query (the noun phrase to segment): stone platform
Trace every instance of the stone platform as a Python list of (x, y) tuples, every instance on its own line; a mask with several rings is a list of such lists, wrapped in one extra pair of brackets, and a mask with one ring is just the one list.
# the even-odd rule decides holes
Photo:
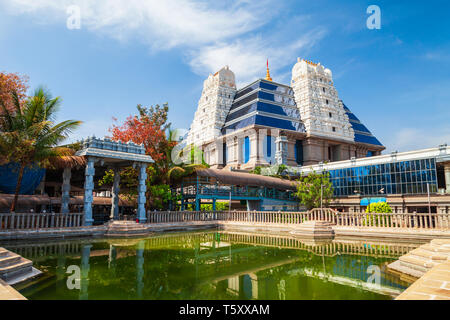
[(113, 221), (107, 224), (107, 230), (105, 235), (109, 237), (136, 237), (145, 236), (149, 234), (148, 226), (144, 225), (145, 224), (140, 224), (134, 221)]
[(388, 265), (389, 272), (395, 273), (401, 275), (405, 275), (418, 279), (401, 294), (397, 298), (397, 300), (450, 300), (450, 240), (446, 239), (436, 239), (419, 247), (402, 256), (396, 261)]
[(419, 247), (402, 256), (396, 261), (388, 265), (388, 268), (395, 273), (404, 274), (415, 278), (419, 278), (436, 266), (446, 261), (450, 258), (450, 240), (446, 239), (436, 239)]
[(17, 291), (5, 282), (4, 281), (0, 279), (0, 300), (28, 300)]
[(332, 227), (330, 223), (325, 221), (306, 221), (306, 222), (296, 225), (290, 233), (292, 235), (298, 237), (312, 239), (334, 239), (334, 232)]
[(446, 260), (445, 262), (435, 266), (419, 279), (415, 282), (396, 298), (396, 300), (450, 300), (450, 260)]
[(0, 278), (4, 281), (9, 285), (15, 284), (32, 278), (41, 274), (41, 272), (32, 266), (32, 261), (26, 259), (19, 255), (15, 253), (0, 247)]

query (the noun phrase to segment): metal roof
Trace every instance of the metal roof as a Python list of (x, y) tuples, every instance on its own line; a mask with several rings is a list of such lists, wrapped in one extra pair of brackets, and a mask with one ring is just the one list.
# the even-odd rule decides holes
[(215, 178), (219, 183), (223, 184), (232, 185), (255, 186), (261, 186), (271, 188), (275, 188), (281, 190), (296, 190), (296, 183), (293, 181), (286, 180), (278, 178), (259, 175), (255, 174), (240, 172), (230, 171), (223, 169), (213, 169), (210, 168), (206, 169), (197, 169), (196, 172), (197, 176)]

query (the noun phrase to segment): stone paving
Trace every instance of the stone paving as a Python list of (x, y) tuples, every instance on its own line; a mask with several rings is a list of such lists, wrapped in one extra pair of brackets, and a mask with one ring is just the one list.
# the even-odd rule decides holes
[(28, 300), (13, 288), (5, 283), (4, 281), (0, 279), (0, 300)]
[(450, 260), (447, 261), (434, 267), (397, 297), (396, 300), (450, 300)]

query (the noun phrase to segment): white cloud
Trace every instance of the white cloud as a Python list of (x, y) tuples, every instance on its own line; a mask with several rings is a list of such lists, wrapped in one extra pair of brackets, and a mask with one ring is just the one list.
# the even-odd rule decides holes
[(17, 14), (30, 14), (40, 21), (46, 20), (51, 22), (64, 21), (67, 17), (66, 9), (72, 5), (79, 5), (81, 12), (82, 28), (106, 34), (119, 39), (134, 37), (146, 42), (156, 49), (166, 49), (181, 45), (193, 46), (227, 39), (254, 30), (270, 19), (271, 13), (266, 11), (268, 0), (257, 2), (238, 1), (234, 4), (227, 7), (221, 7), (204, 1), (188, 0), (167, 0), (161, 1), (149, 0), (145, 1), (137, 0), (61, 0), (57, 1), (49, 0), (10, 0), (5, 4), (9, 12)]
[(152, 51), (166, 50), (174, 48), (180, 49), (184, 52), (189, 64), (196, 73), (203, 75), (216, 71), (227, 64), (236, 74), (239, 83), (251, 81), (265, 75), (265, 62), (268, 57), (275, 75), (278, 69), (294, 62), (299, 53), (303, 54), (325, 34), (321, 27), (309, 32), (307, 23), (300, 17), (294, 17), (295, 29), (300, 36), (289, 41), (277, 41), (279, 35), (287, 31), (280, 26), (269, 33), (264, 32), (264, 36), (258, 35), (258, 29), (272, 20), (282, 6), (274, 0), (264, 0), (256, 1), (240, 0), (232, 4), (199, 0), (166, 0), (162, 1), (120, 0), (10, 0), (3, 5), (11, 14), (27, 14), (40, 23), (57, 23), (64, 27), (68, 16), (66, 10), (68, 6), (79, 5), (81, 10), (81, 28), (117, 39), (121, 41), (138, 40), (148, 45)]
[(288, 80), (285, 73), (281, 74), (279, 79), (275, 79), (274, 75), (277, 75), (277, 71), (288, 65), (293, 66), (298, 56), (306, 53), (319, 40), (326, 34), (324, 28), (317, 28), (305, 34), (290, 43), (286, 44), (277, 42), (276, 37), (264, 38), (260, 36), (256, 36), (245, 39), (238, 39), (234, 41), (213, 44), (190, 52), (190, 64), (194, 71), (201, 74), (220, 69), (222, 66), (229, 65), (231, 70), (235, 73), (238, 85), (246, 84), (258, 78), (264, 77), (265, 73), (266, 59), (269, 59), (271, 74), (275, 81), (282, 82), (287, 80), (290, 81), (290, 71)]
[(445, 143), (450, 144), (450, 129), (446, 127), (438, 127), (434, 129), (406, 128), (401, 128), (388, 139), (390, 141), (386, 141), (385, 145), (389, 147), (385, 152), (400, 151), (398, 152), (407, 151), (428, 148), (437, 146)]

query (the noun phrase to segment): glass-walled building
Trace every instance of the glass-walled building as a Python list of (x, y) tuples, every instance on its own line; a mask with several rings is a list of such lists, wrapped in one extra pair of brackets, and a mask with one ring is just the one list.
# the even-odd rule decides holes
[(376, 202), (380, 198), (389, 203), (395, 212), (419, 212), (446, 213), (450, 212), (450, 147), (442, 145), (437, 148), (433, 148), (399, 153), (395, 152), (390, 154), (365, 158), (326, 163), (310, 166), (297, 167), (297, 174), (307, 174), (313, 171), (318, 172), (328, 172), (333, 185), (335, 198), (333, 206), (344, 211), (355, 211), (360, 212), (368, 202)]
[(329, 170), (330, 177), (335, 191), (335, 196), (347, 196), (357, 194), (369, 195), (392, 194), (427, 194), (428, 190), (433, 193), (437, 192), (438, 186), (435, 157), (426, 159), (402, 161), (393, 163), (386, 163), (339, 169)]

